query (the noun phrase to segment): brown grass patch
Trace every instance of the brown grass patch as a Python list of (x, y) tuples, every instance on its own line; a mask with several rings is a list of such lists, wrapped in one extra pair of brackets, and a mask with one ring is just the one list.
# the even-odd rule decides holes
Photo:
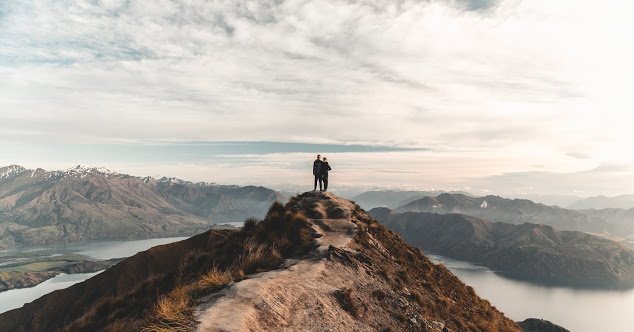
[[(227, 241), (226, 247), (221, 251), (225, 255), (211, 257), (204, 252), (193, 252), (184, 257), (178, 270), (177, 279), (180, 285), (165, 295), (159, 297), (152, 311), (147, 317), (144, 332), (189, 331), (195, 327), (193, 309), (196, 299), (220, 290), (235, 280), (241, 280), (246, 275), (279, 268), (285, 258), (303, 255), (316, 246), (308, 222), (300, 213), (292, 211), (276, 201), (271, 207), (265, 219), (259, 222), (253, 219), (247, 220), (243, 228)], [(201, 266), (212, 266), (205, 272), (200, 271)]]
[(161, 296), (154, 307), (151, 322), (141, 331), (145, 332), (190, 331), (194, 326), (194, 322), (191, 316), (191, 303), (192, 299), (190, 294), (191, 290), (187, 286), (175, 289), (166, 296)]
[(224, 270), (220, 270), (218, 267), (214, 266), (211, 270), (201, 277), (200, 282), (201, 286), (208, 289), (218, 289), (223, 287), (229, 284), (233, 279), (231, 272)]

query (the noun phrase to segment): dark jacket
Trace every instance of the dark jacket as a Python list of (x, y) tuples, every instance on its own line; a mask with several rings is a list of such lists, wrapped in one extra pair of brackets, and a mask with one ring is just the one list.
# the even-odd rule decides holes
[(333, 169), (330, 167), (328, 162), (322, 162), (321, 169), (321, 174), (325, 176), (329, 175), (328, 174), (328, 170), (329, 171)]
[(313, 166), (313, 173), (316, 177), (317, 176), (322, 174), (322, 169), (323, 161), (322, 161), (318, 159), (314, 161)]

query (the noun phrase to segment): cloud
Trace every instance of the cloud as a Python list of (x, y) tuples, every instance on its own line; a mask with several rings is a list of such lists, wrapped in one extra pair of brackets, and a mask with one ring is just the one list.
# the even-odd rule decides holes
[[(627, 152), (634, 142), (632, 131), (634, 98), (629, 91), (634, 51), (628, 40), (634, 24), (627, 14), (634, 5), (618, 0), (596, 3), (573, 1), (466, 0), (346, 1), (333, 0), (239, 1), (168, 0), (152, 1), (86, 0), (72, 1), (25, 0), (0, 2), (0, 140), (19, 149), (19, 145), (56, 143), (51, 156), (67, 154), (68, 146), (78, 141), (87, 144), (142, 144), (149, 141), (189, 142), (194, 141), (261, 141), (423, 147), (432, 149), (426, 156), (433, 167), (462, 170), (457, 161), (473, 164), (476, 172), (447, 172), (442, 179), (420, 177), (418, 184), (440, 181), (453, 185), (468, 176), (483, 176), (530, 171), (537, 162), (547, 171), (557, 173), (578, 172), (603, 162), (630, 162)], [(16, 162), (30, 158), (11, 151)], [(569, 151), (584, 151), (585, 159)]]
[(583, 153), (577, 152), (570, 152), (566, 154), (567, 156), (578, 159), (584, 159), (586, 160), (591, 159), (593, 158), (589, 155)]
[(490, 187), (496, 188), (497, 192), (515, 196), (561, 194), (587, 196), (591, 196), (599, 194), (610, 195), (629, 192), (634, 185), (634, 164), (606, 163), (591, 169), (575, 172), (564, 172), (560, 173), (539, 171), (510, 173), (472, 180), (470, 184), (477, 188)]

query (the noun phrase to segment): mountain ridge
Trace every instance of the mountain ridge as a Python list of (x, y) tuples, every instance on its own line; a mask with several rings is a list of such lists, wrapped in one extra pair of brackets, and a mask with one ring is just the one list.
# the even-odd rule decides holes
[(371, 191), (367, 191), (353, 197), (352, 200), (359, 204), (363, 208), (369, 210), (376, 207), (381, 207), (396, 208), (423, 197), (430, 196), (434, 197), (444, 193), (453, 193), (466, 194), (468, 193), (457, 191), (429, 190), (373, 190)]
[(283, 199), (279, 193), (265, 187), (220, 185), (205, 183), (197, 183), (169, 178), (137, 177), (110, 171), (104, 168), (94, 168), (78, 166), (59, 171), (32, 170), (14, 165), (0, 168), (0, 246), (29, 245), (86, 240), (102, 240), (135, 239), (189, 235), (201, 232), (214, 223), (241, 221), (249, 217), (262, 217), (272, 202)]
[(444, 214), (455, 213), (467, 215), (488, 220), (494, 222), (502, 222), (516, 224), (528, 223), (545, 224), (564, 230), (582, 231), (599, 233), (614, 232), (614, 225), (602, 218), (591, 218), (586, 214), (579, 211), (566, 209), (556, 206), (550, 206), (525, 199), (509, 199), (493, 195), (478, 197), (470, 197), (465, 195), (444, 193), (435, 197), (425, 197), (411, 202), (395, 209), (396, 212), (424, 212)]
[(634, 288), (634, 251), (614, 241), (594, 235), (575, 231), (560, 231), (548, 225), (526, 223), (517, 225), (498, 222), (490, 222), (467, 215), (455, 214), (438, 214), (423, 212), (394, 212), (385, 208), (377, 208), (368, 212), (374, 217), (392, 230), (400, 234), (411, 244), (433, 253), (482, 265), (506, 275), (540, 284), (554, 284), (596, 288)]
[[(56, 291), (20, 308), (0, 315), (0, 329), (13, 331), (76, 330), (131, 330), (158, 331), (161, 326), (203, 331), (264, 329), (302, 330), (317, 331), (342, 330), (489, 331), (521, 331), (518, 325), (478, 296), (443, 266), (434, 264), (418, 250), (408, 245), (354, 204), (328, 193), (309, 192), (293, 198), (285, 205), (274, 203), (263, 221), (248, 221), (242, 230), (212, 230), (177, 243), (156, 247), (127, 259), (93, 278), (64, 290)], [(227, 308), (239, 309), (237, 315), (235, 310), (219, 316)]]

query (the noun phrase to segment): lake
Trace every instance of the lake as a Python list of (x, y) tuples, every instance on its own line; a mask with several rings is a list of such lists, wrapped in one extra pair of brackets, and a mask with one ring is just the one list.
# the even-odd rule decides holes
[(615, 290), (593, 290), (562, 287), (541, 286), (505, 278), (484, 267), (476, 266), (470, 263), (451, 259), (440, 256), (427, 254), (434, 262), (443, 264), (466, 284), (474, 288), (478, 295), (488, 300), (496, 307), (514, 320), (519, 321), (529, 318), (542, 318), (564, 327), (574, 332), (594, 332), (598, 331), (625, 332), (634, 331), (634, 326), (631, 315), (634, 311), (634, 290), (625, 291)]
[[(186, 237), (174, 237), (170, 238), (149, 239), (130, 241), (114, 241), (87, 243), (31, 248), (22, 248), (7, 250), (0, 253), (0, 257), (5, 263), (12, 261), (37, 261), (39, 257), (54, 256), (54, 255), (74, 253), (102, 260), (132, 256), (138, 252), (143, 251), (155, 246), (175, 242), (186, 239)], [(99, 273), (69, 274), (61, 274), (34, 287), (0, 292), (0, 313), (17, 308), (55, 290), (66, 288), (74, 284), (85, 280)]]

